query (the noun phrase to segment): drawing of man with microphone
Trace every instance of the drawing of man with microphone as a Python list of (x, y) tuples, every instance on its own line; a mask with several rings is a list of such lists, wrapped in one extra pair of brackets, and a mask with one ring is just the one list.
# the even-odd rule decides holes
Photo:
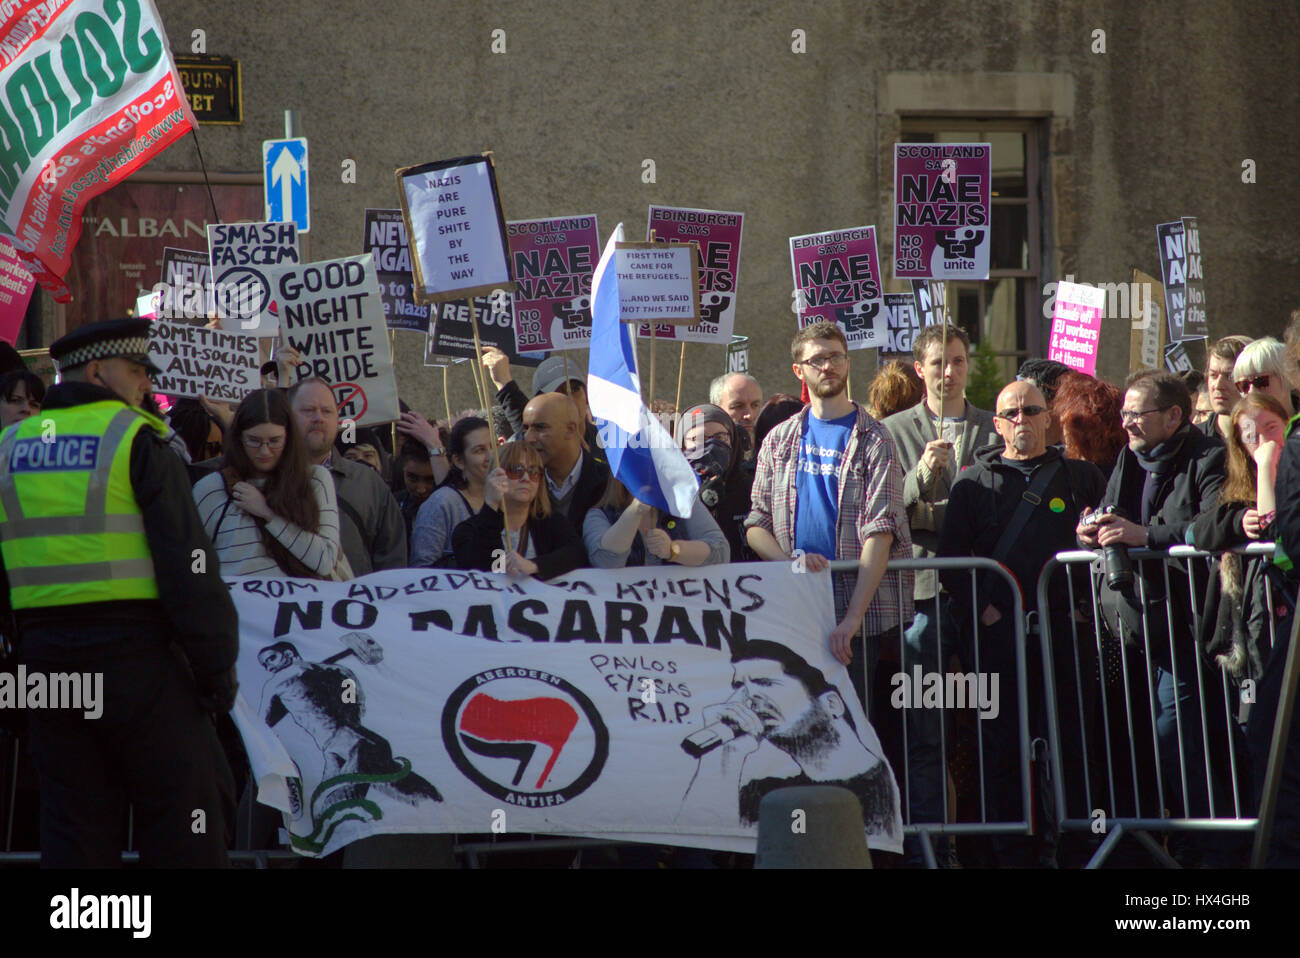
[(799, 654), (776, 642), (752, 640), (739, 647), (732, 656), (734, 694), (724, 702), (703, 708), (704, 727), (684, 739), (681, 747), (700, 763), (683, 800), (683, 810), (694, 804), (717, 808), (720, 782), (731, 786), (725, 792), (736, 796), (736, 819), (743, 825), (756, 825), (762, 796), (776, 788), (795, 785), (823, 784), (844, 786), (858, 796), (862, 806), (867, 833), (891, 835), (898, 826), (898, 797), (893, 775), (869, 726), (866, 730), (867, 745), (838, 690)]

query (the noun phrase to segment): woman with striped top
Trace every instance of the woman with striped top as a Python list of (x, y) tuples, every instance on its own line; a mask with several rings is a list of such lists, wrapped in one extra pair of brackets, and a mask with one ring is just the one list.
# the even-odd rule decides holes
[(257, 390), (238, 406), (225, 439), (222, 467), (198, 482), (193, 491), (204, 527), (216, 547), (223, 574), (277, 576), (329, 579), (342, 559), (335, 488), (332, 477), (324, 467), (309, 464), (305, 445), (288, 401), (280, 390)]

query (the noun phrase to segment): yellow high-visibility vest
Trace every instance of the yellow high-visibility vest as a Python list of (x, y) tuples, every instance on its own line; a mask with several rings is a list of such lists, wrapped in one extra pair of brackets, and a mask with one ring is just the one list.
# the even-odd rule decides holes
[(0, 434), (0, 548), (9, 582), (12, 606), (15, 610), (159, 597), (153, 561), (131, 484), (129, 463), (131, 446), (139, 430), (148, 426), (165, 434), (166, 426), (157, 418), (113, 399), (44, 412), (9, 427)]

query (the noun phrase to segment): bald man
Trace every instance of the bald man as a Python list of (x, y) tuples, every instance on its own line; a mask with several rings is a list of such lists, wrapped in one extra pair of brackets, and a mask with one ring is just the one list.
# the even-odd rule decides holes
[(710, 403), (723, 409), (735, 423), (744, 429), (752, 443), (756, 422), (763, 403), (763, 395), (759, 383), (752, 377), (742, 373), (723, 374), (712, 381), (710, 388)]
[(565, 512), (576, 529), (581, 529), (586, 513), (604, 494), (610, 475), (609, 469), (601, 457), (583, 448), (579, 411), (568, 395), (552, 392), (538, 395), (528, 402), (523, 411), (523, 440), (539, 452), (545, 466), (546, 482), (554, 510)]
[[(1018, 581), (1026, 613), (1037, 608), (1037, 582), (1044, 565), (1057, 552), (1076, 549), (1075, 528), (1081, 513), (1098, 505), (1105, 491), (1105, 478), (1093, 463), (1065, 459), (1060, 447), (1047, 445), (1049, 418), (1045, 397), (1034, 384), (1017, 380), (1003, 389), (995, 405), (995, 427), (1002, 442), (977, 451), (974, 464), (962, 472), (952, 488), (939, 540), (939, 557), (989, 557), (1008, 567)], [(998, 675), (1000, 707), (996, 716), (979, 722), (983, 736), (989, 821), (1013, 821), (1028, 813), (1021, 809), (1017, 738), (1018, 721), (1013, 592), (1004, 578), (984, 573), (976, 584), (980, 672)], [(1050, 579), (1049, 597), (1058, 695), (1075, 695), (1070, 641), (1069, 594), (1064, 574)], [(942, 571), (940, 578), (951, 597), (950, 612), (961, 636), (974, 636), (971, 575), (967, 570)], [(1041, 662), (1038, 640), (1026, 638), (1031, 738), (1046, 735)], [(1039, 853), (1026, 838), (994, 841), (997, 866), (1039, 865)], [(1063, 754), (1078, 759), (1082, 751), (1076, 711), (1062, 710)], [(1082, 768), (1066, 767), (1067, 795), (1083, 796)], [(974, 669), (974, 656), (963, 652), (966, 669)], [(1087, 815), (1091, 810), (1071, 808), (1072, 813)]]

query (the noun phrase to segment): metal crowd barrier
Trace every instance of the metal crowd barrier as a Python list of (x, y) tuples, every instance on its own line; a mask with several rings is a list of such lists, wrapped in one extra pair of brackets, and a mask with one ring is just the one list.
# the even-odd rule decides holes
[[(975, 625), (974, 660), (963, 665), (982, 675), (978, 604), (980, 575), (996, 575), (1010, 585), (1015, 607), (1008, 625), (1014, 637), (1015, 685), (1014, 704), (1003, 694), (998, 709), (1015, 708), (1015, 783), (1019, 801), (1013, 814), (995, 815), (987, 793), (986, 757), (983, 736), (976, 733), (975, 756), (978, 780), (978, 813), (971, 818), (957, 822), (948, 800), (951, 755), (946, 730), (948, 708), (938, 710), (942, 812), (937, 821), (913, 820), (910, 808), (914, 785), (910, 767), (906, 708), (902, 717), (902, 755), (893, 765), (900, 792), (905, 835), (917, 839), (926, 867), (937, 868), (934, 840), (936, 836), (961, 836), (1030, 835), (1033, 830), (1030, 787), (1030, 744), (1027, 700), (1026, 633), (1021, 593), (1012, 573), (992, 559), (972, 558), (890, 560), (885, 575), (898, 575), (907, 569), (968, 572), (972, 585), (972, 621)], [(484, 841), (475, 836), (456, 836), (455, 855), (468, 868), (481, 867), (484, 859), (491, 855), (568, 850), (579, 851), (628, 844), (620, 841), (554, 835)], [(13, 818), (17, 789), (18, 741), (14, 738), (3, 759), (11, 769), (6, 796), (0, 792), (0, 804), (7, 827), (0, 853), (0, 865), (37, 865), (40, 852), (12, 850)], [(295, 862), (302, 856), (281, 847), (259, 849), (244, 847), (230, 851), (231, 862), (260, 869)], [(929, 608), (942, 629), (945, 602), (938, 599), (917, 604)], [(905, 623), (898, 624), (899, 671), (907, 660)], [(860, 565), (854, 559), (830, 563), (832, 572), (853, 573)], [(925, 663), (924, 670), (948, 676), (948, 662)], [(139, 857), (128, 838), (128, 849), (123, 856), (124, 865), (138, 863)], [(860, 633), (858, 654), (865, 654), (865, 635)], [(877, 718), (886, 715), (887, 701), (878, 711)]]
[[(1038, 608), (1048, 609), (1051, 577), (1064, 574), (1069, 597), (1069, 635), (1054, 635), (1051, 615), (1039, 619), (1057, 829), (1089, 836), (1097, 845), (1086, 868), (1098, 868), (1129, 833), (1159, 862), (1169, 868), (1181, 864), (1152, 834), (1165, 832), (1191, 862), (1245, 865), (1244, 849), (1234, 849), (1230, 834), (1252, 833), (1258, 825), (1238, 708), (1243, 698), (1225, 670), (1201, 653), (1200, 641), (1206, 583), (1218, 555), (1178, 545), (1165, 552), (1129, 549), (1135, 575), (1133, 587), (1141, 605), (1142, 635), (1127, 637), (1112, 604), (1101, 601), (1108, 587), (1101, 552), (1079, 550), (1059, 553), (1046, 564), (1037, 582)], [(1271, 590), (1266, 587), (1267, 627), (1262, 655), (1274, 646), (1277, 617)], [(1274, 555), (1273, 543), (1257, 543), (1235, 551), (1243, 564)], [(1188, 608), (1181, 608), (1170, 585), (1188, 578)], [(1164, 601), (1148, 594), (1148, 575), (1163, 589)], [(1180, 683), (1184, 691), (1170, 695)]]

